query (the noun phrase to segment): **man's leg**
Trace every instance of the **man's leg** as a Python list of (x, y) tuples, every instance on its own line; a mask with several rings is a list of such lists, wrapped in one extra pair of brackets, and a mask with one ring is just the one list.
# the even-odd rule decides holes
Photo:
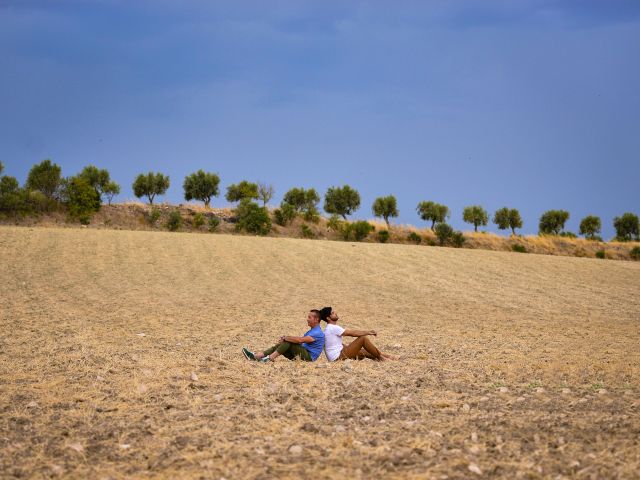
[(274, 352), (275, 352), (279, 345), (275, 345), (262, 352), (258, 352), (254, 354), (256, 359), (258, 360), (270, 355)]
[(312, 361), (309, 351), (300, 344), (292, 344), (289, 350), (291, 355), (291, 359), (299, 358), (304, 361)]
[(380, 360), (382, 357), (380, 352), (369, 339), (368, 336), (362, 336), (357, 338), (342, 350), (340, 358), (343, 359), (357, 359), (360, 352), (363, 348), (370, 356), (366, 358), (371, 358), (375, 360)]

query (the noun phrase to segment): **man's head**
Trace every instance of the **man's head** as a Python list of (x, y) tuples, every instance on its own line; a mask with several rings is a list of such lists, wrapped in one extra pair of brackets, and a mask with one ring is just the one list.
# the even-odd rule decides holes
[(320, 311), (320, 318), (328, 322), (337, 322), (339, 318), (339, 317), (336, 311), (332, 309), (333, 308), (329, 306), (327, 307), (323, 307)]
[(320, 323), (321, 315), (319, 310), (313, 309), (308, 313), (307, 321), (308, 325), (308, 326), (312, 328), (316, 326)]

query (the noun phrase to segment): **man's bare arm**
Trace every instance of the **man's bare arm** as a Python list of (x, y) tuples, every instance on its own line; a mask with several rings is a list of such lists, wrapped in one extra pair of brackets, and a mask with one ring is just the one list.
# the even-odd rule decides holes
[(377, 336), (377, 332), (374, 330), (357, 330), (345, 329), (345, 330), (342, 335), (345, 336), (355, 337), (359, 337), (369, 335)]
[(291, 343), (299, 344), (306, 343), (310, 343), (314, 341), (314, 338), (310, 336), (299, 337), (297, 336), (283, 336), (281, 341), (285, 341)]

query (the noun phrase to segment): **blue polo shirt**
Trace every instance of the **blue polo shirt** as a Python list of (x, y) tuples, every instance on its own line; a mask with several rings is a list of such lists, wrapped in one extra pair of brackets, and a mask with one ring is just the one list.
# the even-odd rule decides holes
[(313, 328), (304, 334), (304, 336), (310, 336), (314, 338), (314, 341), (309, 343), (304, 343), (300, 344), (309, 352), (313, 362), (319, 357), (323, 350), (325, 340), (324, 333), (318, 324), (317, 326)]

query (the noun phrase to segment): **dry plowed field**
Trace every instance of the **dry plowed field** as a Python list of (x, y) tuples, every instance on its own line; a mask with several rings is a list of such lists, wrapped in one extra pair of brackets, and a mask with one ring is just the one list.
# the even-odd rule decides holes
[[(0, 236), (0, 475), (4, 478), (279, 478), (640, 478), (640, 263), (421, 246), (371, 244), (219, 235), (1, 227)], [(282, 358), (272, 364), (249, 362), (239, 353), (243, 344), (255, 349), (270, 346), (281, 334), (302, 335), (308, 309), (332, 304), (346, 327), (378, 330), (375, 342), (383, 351), (403, 357), (400, 361), (328, 363), (323, 355), (316, 363), (292, 362)]]

